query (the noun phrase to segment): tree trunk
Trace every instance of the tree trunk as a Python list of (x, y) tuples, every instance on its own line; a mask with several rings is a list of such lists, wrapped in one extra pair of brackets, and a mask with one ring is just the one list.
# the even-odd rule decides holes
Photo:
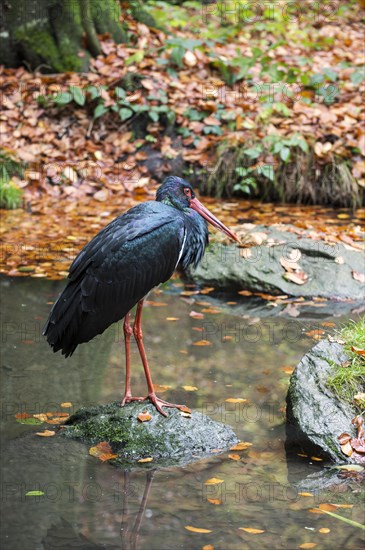
[(40, 68), (45, 72), (55, 72), (84, 71), (88, 69), (89, 61), (91, 55), (95, 56), (101, 53), (100, 45), (97, 34), (108, 32), (116, 42), (127, 42), (127, 35), (123, 25), (120, 21), (121, 12), (119, 3), (115, 0), (0, 0), (0, 64), (10, 67), (14, 67), (24, 64), (33, 69)]

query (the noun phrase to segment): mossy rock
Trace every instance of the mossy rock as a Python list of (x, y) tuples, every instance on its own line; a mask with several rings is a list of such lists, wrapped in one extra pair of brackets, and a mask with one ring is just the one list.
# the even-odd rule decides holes
[[(119, 457), (110, 461), (114, 465), (122, 468), (185, 465), (198, 459), (208, 456), (219, 449), (223, 452), (235, 444), (238, 440), (231, 427), (214, 421), (199, 412), (192, 412), (190, 417), (183, 416), (178, 409), (168, 409), (168, 418), (158, 413), (153, 405), (143, 402), (135, 402), (122, 407), (117, 402), (90, 408), (82, 408), (69, 418), (65, 426), (61, 431), (62, 436), (81, 440), (90, 446), (106, 440)], [(138, 421), (138, 415), (146, 410), (153, 418), (147, 422)], [(153, 462), (141, 463), (137, 461), (144, 458), (153, 458)]]
[(323, 340), (314, 346), (302, 359), (291, 376), (287, 399), (287, 438), (286, 447), (289, 453), (293, 446), (310, 455), (320, 456), (336, 463), (353, 462), (358, 461), (343, 454), (337, 437), (343, 433), (349, 433), (352, 437), (356, 437), (356, 431), (351, 421), (357, 414), (354, 406), (338, 397), (328, 385), (328, 381), (335, 371), (335, 365), (340, 365), (348, 359), (342, 345), (338, 343)]

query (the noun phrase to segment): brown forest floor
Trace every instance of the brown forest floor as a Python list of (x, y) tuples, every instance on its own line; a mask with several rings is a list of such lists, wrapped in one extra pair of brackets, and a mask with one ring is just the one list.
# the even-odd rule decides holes
[[(156, 154), (159, 159), (158, 176), (170, 170), (175, 158), (195, 165), (204, 173), (214, 164), (217, 146), (224, 141), (231, 143), (252, 143), (274, 134), (285, 140), (298, 133), (312, 149), (319, 164), (337, 156), (346, 160), (360, 187), (365, 185), (365, 110), (362, 97), (365, 87), (360, 72), (364, 65), (363, 32), (358, 3), (340, 2), (334, 10), (315, 15), (309, 10), (293, 21), (272, 20), (225, 28), (218, 16), (204, 15), (196, 8), (186, 12), (186, 20), (179, 20), (183, 11), (175, 7), (162, 22), (170, 25), (171, 34), (128, 20), (133, 45), (115, 44), (107, 36), (101, 41), (104, 55), (92, 60), (89, 73), (46, 75), (24, 69), (0, 69), (2, 101), (0, 120), (3, 154), (26, 167), (11, 181), (23, 190), (25, 209), (4, 212), (2, 234), (4, 238), (1, 273), (59, 277), (65, 275), (65, 268), (77, 250), (110, 219), (139, 200), (152, 198), (159, 179), (147, 160)], [(290, 208), (289, 222), (338, 235), (342, 232), (359, 241), (358, 225), (365, 215), (361, 209), (354, 214), (340, 211), (336, 229), (325, 210), (308, 207)], [(244, 201), (223, 210), (225, 221), (233, 225), (245, 210), (249, 221), (270, 223), (284, 215), (278, 207), (273, 218), (273, 205), (249, 204)], [(272, 151), (264, 150), (256, 162), (276, 165)], [(238, 59), (253, 59), (246, 78), (238, 75), (246, 69)], [(334, 103), (324, 102), (325, 94), (334, 94)], [(126, 97), (118, 98), (118, 88), (126, 88)], [(124, 84), (138, 75), (129, 90)], [(273, 96), (270, 103), (261, 101), (268, 94)], [(257, 82), (256, 86), (243, 86), (248, 80)], [(323, 89), (316, 88), (316, 74)], [(94, 86), (98, 92), (95, 96), (89, 87)], [(153, 15), (163, 17), (157, 8)]]

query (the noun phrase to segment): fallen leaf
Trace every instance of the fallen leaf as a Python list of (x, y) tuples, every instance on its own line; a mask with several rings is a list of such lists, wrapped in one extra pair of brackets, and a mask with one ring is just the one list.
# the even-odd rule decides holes
[(36, 432), (36, 435), (44, 437), (50, 437), (55, 435), (56, 433), (55, 431), (49, 430), (45, 430), (42, 432)]
[(224, 483), (224, 481), (223, 479), (212, 477), (214, 478), (210, 478), (203, 483), (206, 485), (212, 485)]
[(316, 543), (312, 543), (308, 542), (309, 543), (304, 543), (299, 546), (299, 548), (306, 549), (310, 549), (316, 547), (317, 545)]
[(218, 505), (222, 504), (222, 501), (220, 499), (216, 499), (208, 498), (208, 502), (212, 503), (210, 504)]
[(191, 532), (200, 533), (210, 533), (213, 531), (206, 529), (202, 528), (198, 528), (191, 526), (187, 525), (189, 526), (185, 526), (185, 529)]
[(15, 416), (16, 419), (23, 419), (30, 418), (33, 416), (27, 413), (16, 413)]
[(25, 493), (25, 496), (43, 496), (45, 493), (43, 491), (37, 490), (32, 490)]
[(284, 278), (296, 284), (301, 285), (305, 284), (306, 283), (308, 279), (308, 275), (303, 271), (293, 273), (287, 272), (284, 273)]
[(182, 388), (186, 391), (197, 391), (198, 389), (197, 387), (193, 386), (185, 385), (187, 386), (182, 386)]
[(351, 436), (347, 433), (343, 433), (337, 438), (341, 446), (347, 443), (351, 440)]
[(299, 496), (306, 497), (312, 497), (314, 496), (313, 493), (307, 492), (302, 492), (298, 493)]
[(358, 348), (354, 346), (351, 347), (351, 351), (352, 351), (361, 356), (365, 356), (365, 349)]
[(266, 531), (254, 528), (244, 528), (240, 527), (239, 529), (251, 534), (260, 534), (265, 532)]
[(62, 424), (66, 422), (67, 419), (68, 418), (59, 416), (60, 417), (57, 417), (47, 418), (46, 422), (49, 424), (56, 425)]
[(145, 411), (144, 411), (140, 413), (139, 412), (137, 419), (141, 422), (147, 422), (151, 420), (152, 418), (151, 414)]
[(330, 532), (330, 529), (328, 528), (320, 528), (319, 531), (319, 533), (324, 534), (326, 534)]
[(341, 450), (346, 456), (350, 456), (353, 454), (353, 450), (352, 446), (350, 442), (344, 443), (346, 444), (341, 445)]
[(240, 442), (229, 449), (232, 451), (237, 451), (244, 450), (249, 447), (252, 446), (252, 443), (248, 442)]
[(153, 458), (152, 457), (148, 457), (148, 458), (139, 459), (138, 462), (141, 463), (148, 463), (153, 461)]
[(38, 414), (34, 414), (33, 417), (39, 419), (37, 420), (41, 420), (43, 422), (47, 422), (48, 417), (47, 416), (46, 414), (42, 413)]
[(363, 472), (364, 470), (365, 469), (361, 466), (357, 464), (347, 464), (343, 465), (337, 466), (334, 468), (341, 470), (359, 472)]
[(215, 288), (213, 287), (206, 287), (203, 289), (201, 289), (199, 293), (204, 295), (207, 294), (208, 294), (215, 290)]
[(63, 408), (70, 408), (72, 407), (72, 403), (70, 402), (66, 402), (62, 403), (59, 405)]
[(357, 438), (353, 438), (350, 443), (353, 449), (354, 450), (358, 453), (365, 454), (365, 443), (364, 439)]
[(117, 458), (118, 454), (113, 454), (112, 449), (109, 443), (105, 441), (103, 441), (94, 446), (89, 449), (89, 454), (97, 458), (103, 462), (112, 459)]
[(229, 453), (228, 458), (232, 460), (237, 461), (241, 459), (241, 456), (237, 454), (230, 454)]
[(354, 280), (359, 281), (357, 282), (365, 283), (365, 274), (358, 272), (354, 270), (352, 272), (352, 276)]
[(239, 398), (229, 398), (225, 399), (226, 402), (231, 403), (242, 403), (247, 402), (247, 399)]
[(197, 346), (209, 346), (213, 344), (210, 341), (206, 340), (199, 340), (201, 341), (197, 341), (192, 344), (192, 345)]
[(283, 268), (287, 271), (290, 272), (294, 272), (302, 270), (298, 263), (287, 259), (283, 257), (280, 258), (280, 263)]

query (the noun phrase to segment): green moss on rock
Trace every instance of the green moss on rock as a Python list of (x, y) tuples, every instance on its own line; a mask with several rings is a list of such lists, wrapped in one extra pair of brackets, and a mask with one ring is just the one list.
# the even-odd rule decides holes
[[(113, 450), (119, 456), (112, 463), (121, 467), (140, 466), (139, 459), (152, 457), (154, 461), (148, 464), (153, 467), (185, 464), (211, 454), (213, 450), (220, 449), (224, 451), (237, 442), (237, 438), (230, 427), (216, 422), (198, 412), (192, 412), (191, 418), (182, 416), (178, 409), (168, 409), (169, 417), (164, 417), (156, 411), (152, 404), (138, 402), (129, 404), (124, 407), (120, 407), (118, 402), (110, 404), (81, 409), (72, 416), (60, 433), (64, 436), (82, 441), (90, 445), (105, 441), (109, 442)], [(148, 411), (153, 418), (147, 422), (139, 422), (138, 415), (142, 412)]]

